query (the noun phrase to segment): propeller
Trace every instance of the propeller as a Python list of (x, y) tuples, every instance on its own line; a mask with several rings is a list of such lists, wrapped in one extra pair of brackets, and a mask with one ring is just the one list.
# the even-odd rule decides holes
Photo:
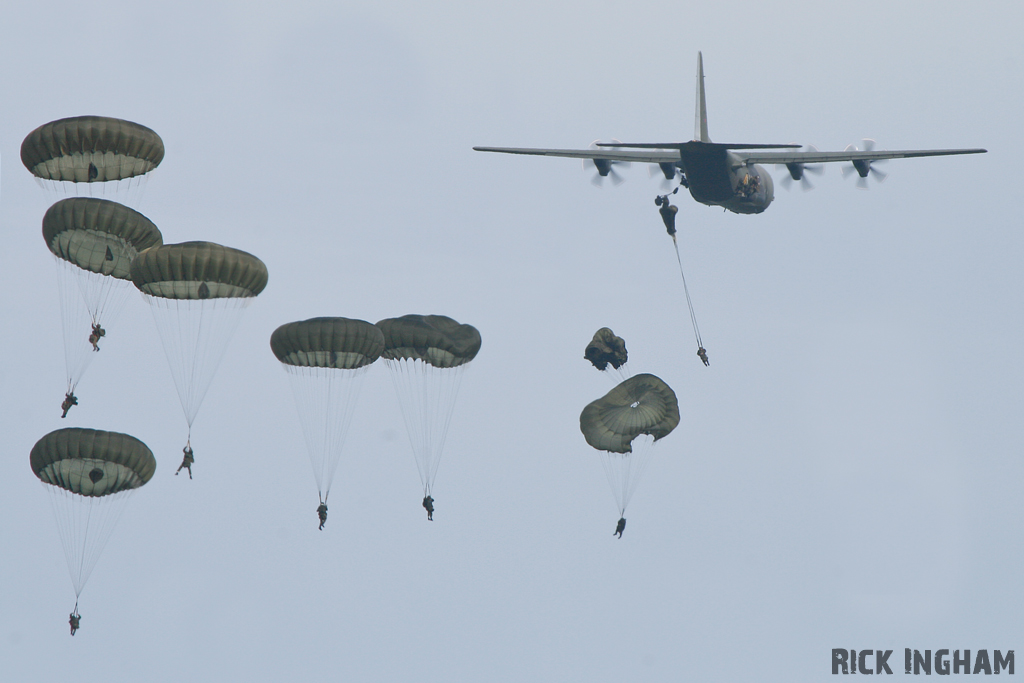
[(648, 175), (652, 178), (656, 176), (661, 176), (661, 189), (664, 191), (671, 189), (674, 183), (680, 177), (680, 169), (673, 163), (664, 162), (656, 165), (652, 164), (648, 164)]
[[(591, 183), (596, 186), (601, 187), (605, 177), (610, 177), (614, 185), (619, 185), (625, 180), (615, 169), (615, 167), (628, 168), (632, 163), (626, 162), (615, 161), (607, 159), (596, 158), (594, 159), (583, 159), (583, 166), (584, 170), (594, 169), (597, 173), (591, 178)], [(597, 145), (599, 139), (591, 143), (590, 148), (595, 150), (600, 149)], [(619, 140), (612, 139), (612, 143), (619, 143)]]
[[(824, 171), (824, 166), (819, 164), (787, 163), (789, 164), (776, 164), (776, 166), (786, 166), (788, 173), (782, 177), (781, 183), (788, 191), (794, 181), (799, 181), (801, 185), (802, 190), (806, 192), (814, 188), (805, 174), (810, 173), (820, 176)], [(810, 152), (817, 152), (818, 150), (814, 145), (807, 145), (803, 151)]]
[[(857, 186), (860, 189), (868, 189), (868, 183), (867, 179), (869, 175), (875, 178), (876, 181), (882, 182), (886, 179), (887, 174), (876, 167), (886, 160), (854, 160), (850, 166), (844, 166), (842, 169), (842, 174), (844, 178), (848, 177), (852, 172), (856, 171), (858, 175)], [(868, 152), (873, 151), (876, 144), (874, 140), (865, 138), (862, 142), (863, 150)], [(858, 151), (857, 147), (851, 144), (847, 146), (846, 151)]]

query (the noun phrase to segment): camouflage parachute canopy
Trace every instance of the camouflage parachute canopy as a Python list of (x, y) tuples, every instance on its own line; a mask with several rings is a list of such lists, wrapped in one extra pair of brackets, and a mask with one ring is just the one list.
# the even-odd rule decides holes
[(149, 481), (155, 472), (156, 462), (151, 450), (141, 441), (127, 434), (80, 428), (66, 428), (49, 433), (37, 442), (31, 451), (30, 464), (33, 472), (43, 482), (86, 497), (100, 497), (140, 487)]
[(198, 241), (158, 246), (142, 251), (131, 263), (130, 272), (131, 278), (136, 287), (145, 294), (166, 299), (193, 300), (254, 297), (264, 289), (268, 281), (268, 272), (264, 263), (256, 257), (246, 252), (209, 242)]
[(586, 406), (580, 415), (580, 428), (588, 443), (596, 449), (616, 453), (632, 453), (631, 442), (641, 434), (651, 435), (657, 440), (669, 434), (678, 425), (680, 418), (677, 399), (672, 389), (658, 377), (650, 374), (639, 374), (622, 382), (603, 397)]
[(164, 146), (160, 137), (152, 130), (139, 124), (114, 118), (94, 116), (81, 116), (57, 120), (43, 125), (31, 132), (21, 144), (21, 157), (24, 165), (33, 175), (46, 180), (78, 182), (100, 182), (121, 180), (146, 174), (156, 168), (164, 157)]
[(628, 356), (624, 340), (614, 334), (610, 328), (604, 327), (596, 332), (592, 340), (586, 348), (584, 358), (589, 361), (599, 370), (604, 371), (610, 363), (613, 368), (617, 369), (627, 362)]
[(158, 228), (142, 214), (116, 202), (95, 198), (67, 198), (55, 203), (47, 210), (42, 223), (43, 238), (53, 254), (85, 270), (129, 281), (130, 262), (138, 252), (162, 243), (162, 236)]
[(479, 352), (481, 345), (481, 337), (477, 329), (467, 324), (460, 324), (449, 317), (437, 315), (406, 315), (399, 318), (381, 320), (377, 324), (384, 336), (385, 348), (382, 357), (386, 359), (419, 359), (437, 368), (451, 368), (470, 362)]
[(280, 325), (273, 333), (270, 342), (273, 353), (281, 363), (294, 366), (353, 369), (365, 366), (376, 361), (384, 350), (384, 336), (378, 327), (365, 321), (340, 317), (322, 317)]

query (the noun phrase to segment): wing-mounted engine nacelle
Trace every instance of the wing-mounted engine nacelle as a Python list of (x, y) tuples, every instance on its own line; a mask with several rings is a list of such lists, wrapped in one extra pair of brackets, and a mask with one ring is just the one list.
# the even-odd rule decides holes
[(672, 181), (678, 178), (679, 182), (682, 187), (690, 187), (685, 174), (677, 164), (670, 162), (660, 162), (658, 166), (666, 181)]
[[(820, 164), (807, 164), (803, 162), (790, 162), (783, 164), (778, 164), (786, 167), (787, 175), (782, 176), (782, 185), (788, 190), (794, 182), (798, 183), (805, 192), (814, 189), (808, 178), (808, 173), (819, 175), (823, 174), (824, 167)], [(807, 145), (803, 150), (807, 152), (818, 152), (817, 148), (812, 145)]]
[[(885, 159), (879, 160), (868, 160), (858, 159), (851, 161), (851, 166), (843, 167), (842, 172), (844, 178), (848, 176), (855, 170), (859, 176), (857, 180), (857, 187), (861, 189), (867, 189), (868, 185), (867, 179), (872, 176), (876, 181), (881, 182), (885, 180), (887, 174), (879, 169), (877, 165), (884, 163)], [(864, 151), (873, 151), (875, 146), (875, 141), (871, 139), (864, 139), (862, 142)], [(847, 146), (846, 151), (858, 151), (857, 147), (851, 144)]]
[[(591, 181), (595, 186), (600, 186), (603, 182), (604, 178), (609, 177), (616, 186), (624, 181), (622, 177), (618, 172), (619, 169), (628, 168), (631, 164), (627, 161), (618, 161), (605, 158), (596, 157), (583, 159), (583, 166), (585, 170), (589, 168), (597, 171)], [(589, 146), (593, 150), (599, 150), (598, 141), (596, 140)], [(613, 140), (612, 143), (617, 143), (617, 140)]]
[(607, 159), (600, 159), (596, 158), (592, 160), (599, 175), (606, 178), (612, 170), (612, 161)]

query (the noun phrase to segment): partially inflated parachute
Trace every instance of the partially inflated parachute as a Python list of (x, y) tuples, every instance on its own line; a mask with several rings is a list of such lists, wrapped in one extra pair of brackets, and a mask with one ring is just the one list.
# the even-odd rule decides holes
[(149, 481), (155, 472), (156, 462), (152, 452), (143, 442), (126, 434), (89, 429), (69, 428), (51, 432), (38, 441), (31, 450), (30, 467), (50, 494), (75, 593), (78, 599), (131, 493)]
[(463, 371), (481, 349), (481, 337), (476, 328), (439, 315), (407, 315), (399, 318), (381, 320), (377, 324), (384, 336), (385, 348), (382, 356), (394, 381), (422, 483), (425, 497), (430, 497)]
[(26, 168), (43, 183), (57, 184), (66, 182), (72, 186), (63, 188), (67, 192), (116, 191), (130, 189), (133, 182), (137, 186), (143, 177), (158, 166), (164, 156), (164, 146), (160, 136), (147, 127), (129, 121), (99, 116), (80, 116), (53, 121), (37, 128), (26, 137), (21, 146), (21, 158)]
[(622, 516), (640, 478), (649, 461), (653, 444), (674, 430), (680, 419), (677, 398), (672, 389), (659, 378), (650, 374), (639, 374), (622, 382), (603, 397), (586, 406), (580, 415), (580, 428), (588, 444), (601, 452), (603, 464)]
[(384, 351), (384, 337), (379, 328), (365, 321), (338, 317), (323, 317), (284, 324), (275, 330), (270, 341), (272, 351), (288, 373), (313, 468), (321, 503), (326, 503), (365, 373)]
[(268, 272), (262, 261), (246, 252), (208, 242), (189, 242), (154, 247), (142, 252), (131, 262), (131, 279), (149, 304), (172, 371), (190, 433), (191, 427), (221, 359), (245, 309), (267, 284)]
[(99, 345), (95, 331), (111, 324), (119, 313), (132, 289), (129, 274), (130, 263), (138, 252), (162, 243), (162, 236), (157, 227), (145, 216), (121, 204), (103, 199), (82, 197), (60, 200), (49, 208), (42, 221), (42, 234), (47, 246), (54, 255), (57, 267), (69, 393), (73, 393)]
[(596, 332), (592, 340), (587, 346), (585, 350), (584, 358), (592, 363), (597, 370), (606, 371), (609, 365), (615, 370), (619, 370), (627, 363), (628, 355), (624, 340), (620, 337), (616, 336), (610, 328), (603, 327)]

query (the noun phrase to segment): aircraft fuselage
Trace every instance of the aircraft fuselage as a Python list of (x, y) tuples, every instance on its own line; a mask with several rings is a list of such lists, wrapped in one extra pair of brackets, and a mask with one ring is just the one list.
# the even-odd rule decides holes
[(720, 206), (735, 213), (754, 214), (763, 212), (774, 199), (774, 186), (771, 176), (762, 166), (755, 164), (746, 164), (738, 157), (726, 149), (694, 142), (682, 146), (680, 163), (691, 195), (697, 202), (713, 206)]

